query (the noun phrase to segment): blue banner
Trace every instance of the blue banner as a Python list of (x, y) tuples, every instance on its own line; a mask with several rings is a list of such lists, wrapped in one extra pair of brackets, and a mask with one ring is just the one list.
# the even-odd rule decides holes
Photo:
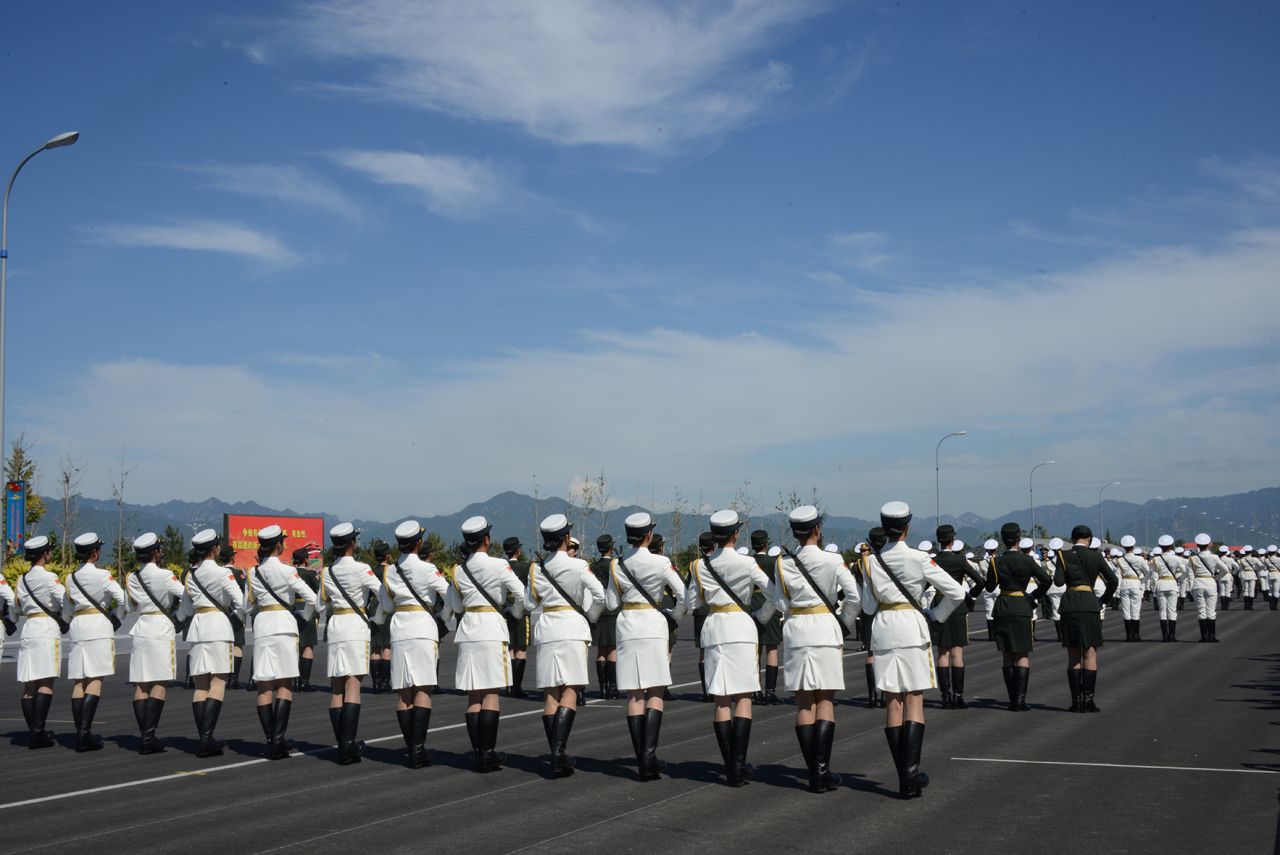
[(25, 541), (25, 481), (11, 481), (6, 483), (6, 518), (5, 535), (8, 540), (10, 549), (15, 550), (21, 549)]

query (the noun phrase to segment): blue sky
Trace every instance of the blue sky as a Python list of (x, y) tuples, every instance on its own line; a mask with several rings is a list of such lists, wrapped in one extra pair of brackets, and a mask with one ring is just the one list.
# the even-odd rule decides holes
[(136, 501), (219, 496), (376, 519), (452, 510), (506, 488), (556, 494), (603, 468), (615, 500), (726, 502), (744, 482), (770, 506), (780, 492), (815, 488), (830, 509), (869, 517), (889, 497), (932, 507), (934, 443), (952, 429), (972, 432), (945, 445), (944, 510), (996, 513), (1024, 505), (1027, 470), (1040, 459), (1060, 461), (1037, 474), (1037, 500), (1094, 503), (1099, 484), (1120, 479), (1110, 498), (1216, 494), (1277, 484), (1277, 273), (1280, 269), (1279, 7), (1271, 3), (669, 3), (333, 2), (318, 4), (8, 4), (4, 13), (6, 105), (0, 162), (14, 162), (58, 131), (80, 129), (81, 142), (32, 160), (14, 190), (10, 239), (8, 430), (36, 440), (48, 481), (66, 453), (85, 463), (84, 493), (104, 496), (122, 451), (136, 464), (129, 485)]

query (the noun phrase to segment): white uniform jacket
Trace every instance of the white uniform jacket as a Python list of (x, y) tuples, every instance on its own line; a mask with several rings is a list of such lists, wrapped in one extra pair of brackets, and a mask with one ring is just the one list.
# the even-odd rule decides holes
[(1208, 551), (1201, 551), (1193, 553), (1189, 561), (1189, 565), (1196, 580), (1215, 580), (1224, 574), (1229, 572), (1225, 564), (1219, 557)]
[[(183, 586), (169, 569), (160, 567), (153, 562), (147, 564), (136, 572), (126, 576), (125, 585), (127, 604), (130, 610), (138, 612), (138, 617), (129, 633), (131, 637), (169, 639), (175, 638), (175, 627), (168, 615), (184, 593)], [(162, 608), (162, 612), (147, 594), (148, 589)], [(143, 582), (147, 585), (144, 591)]]
[(15, 596), (6, 578), (0, 577), (0, 612), (7, 616), (15, 622), (18, 618), (18, 613)]
[(692, 611), (705, 605), (710, 609), (701, 630), (701, 643), (703, 647), (728, 643), (759, 642), (756, 620), (766, 622), (776, 609), (767, 599), (757, 618), (741, 610), (710, 573), (707, 566), (708, 559), (711, 567), (734, 592), (739, 600), (749, 608), (754, 589), (768, 590), (770, 582), (753, 557), (739, 554), (732, 549), (718, 548), (697, 563), (686, 593), (686, 609)]
[(1152, 557), (1150, 565), (1155, 576), (1156, 590), (1175, 591), (1188, 577), (1190, 571), (1186, 559), (1171, 553), (1167, 553)]
[[(326, 631), (326, 640), (330, 642), (353, 641), (369, 641), (371, 637), (370, 626), (352, 609), (352, 602), (363, 612), (370, 596), (377, 597), (381, 593), (382, 585), (372, 568), (350, 556), (343, 556), (322, 571), (319, 591), (320, 597), (319, 608), (327, 610), (330, 614)], [(344, 596), (337, 583), (341, 584), (351, 602)]]
[(1142, 587), (1151, 571), (1146, 560), (1140, 556), (1131, 553), (1127, 553), (1117, 559), (1117, 568), (1120, 579), (1119, 587)]
[(116, 613), (118, 618), (123, 610), (124, 594), (110, 572), (91, 563), (86, 563), (68, 576), (65, 585), (66, 595), (63, 604), (63, 617), (71, 622), (69, 637), (74, 642), (113, 638), (114, 631), (110, 620), (98, 611), (88, 597), (100, 604), (110, 613)]
[(447, 580), (436, 566), (419, 558), (416, 554), (411, 553), (400, 557), (396, 565), (387, 566), (374, 620), (380, 624), (390, 620), (390, 634), (392, 642), (414, 639), (426, 639), (439, 641), (439, 632), (433, 613), (424, 610), (413, 591), (434, 611), (439, 611), (442, 620), (448, 620), (449, 610), (444, 605), (449, 587)]
[(1241, 581), (1256, 581), (1258, 576), (1258, 559), (1253, 556), (1246, 556), (1240, 559), (1240, 572), (1239, 577)]
[[(843, 646), (843, 637), (836, 621), (790, 557), (785, 553), (779, 560), (774, 582), (766, 592), (767, 596), (786, 617), (783, 627), (783, 644), (789, 646)], [(841, 622), (851, 630), (861, 610), (861, 592), (852, 574), (839, 555), (809, 544), (795, 553), (828, 601), (836, 606), (838, 592), (843, 591), (845, 600), (838, 607)]]
[(260, 636), (277, 635), (298, 635), (298, 626), (291, 609), (295, 596), (304, 602), (302, 617), (308, 621), (317, 611), (316, 593), (302, 580), (295, 568), (280, 561), (278, 557), (273, 555), (248, 572), (246, 608), (253, 614), (253, 633)]
[[(591, 641), (590, 621), (594, 621), (605, 608), (605, 592), (586, 560), (570, 557), (565, 551), (559, 551), (545, 561), (545, 570), (536, 558), (530, 565), (525, 601), (529, 608), (539, 610), (540, 616), (534, 625), (532, 641), (536, 644), (557, 641)], [(588, 616), (585, 620), (552, 585), (546, 578), (549, 573), (568, 596), (573, 598)]]
[[(665, 617), (653, 608), (620, 567), (616, 558), (611, 561), (611, 568), (606, 593), (606, 607), (611, 611), (621, 609), (617, 616), (616, 632), (619, 640), (668, 638), (669, 627)], [(684, 584), (667, 557), (650, 552), (647, 548), (638, 548), (632, 555), (624, 559), (627, 570), (658, 605), (662, 604), (665, 589), (669, 587), (676, 596), (677, 604), (669, 613), (677, 620), (684, 615)]]
[(34, 566), (20, 578), (14, 587), (18, 611), (25, 619), (22, 628), (21, 638), (58, 638), (61, 634), (57, 621), (50, 616), (46, 619), (46, 613), (36, 602), (36, 598), (53, 611), (53, 616), (61, 615), (65, 598), (65, 587), (57, 575), (41, 566)]
[[(862, 611), (876, 615), (872, 638), (876, 649), (924, 646), (930, 643), (930, 633), (925, 617), (910, 605), (873, 554), (864, 561), (866, 580), (862, 601)], [(964, 600), (964, 589), (929, 558), (928, 554), (907, 546), (905, 542), (897, 541), (888, 546), (879, 553), (905, 589), (923, 606), (925, 587), (932, 586), (943, 599), (932, 611), (932, 617), (939, 622), (944, 621)], [(889, 610), (881, 606), (895, 606)]]
[[(241, 617), (244, 607), (244, 595), (231, 572), (210, 559), (206, 559), (187, 574), (183, 584), (183, 596), (179, 610), (179, 619), (192, 618), (184, 638), (189, 642), (234, 642), (234, 634), (232, 626), (223, 610), (234, 616)], [(200, 584), (208, 591), (212, 600), (201, 591)]]
[(461, 614), (454, 637), (456, 642), (510, 642), (510, 636), (505, 615), (495, 610), (474, 584), (480, 584), (498, 606), (506, 605), (507, 614), (517, 619), (525, 613), (524, 591), (519, 579), (506, 560), (475, 552), (454, 570), (454, 583), (448, 590), (446, 604), (452, 612)]

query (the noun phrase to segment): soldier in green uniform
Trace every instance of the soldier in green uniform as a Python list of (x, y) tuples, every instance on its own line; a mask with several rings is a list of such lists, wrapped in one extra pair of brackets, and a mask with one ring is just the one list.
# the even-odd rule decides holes
[[(701, 700), (705, 702), (710, 700), (707, 690), (705, 669), (704, 652), (701, 636), (703, 625), (710, 612), (710, 607), (705, 604), (693, 609), (694, 621), (694, 639), (699, 652), (698, 668), (702, 692)], [(699, 535), (698, 546), (700, 556), (691, 563), (688, 575), (690, 585), (694, 584), (693, 580), (696, 579), (700, 563), (706, 555), (714, 551), (716, 547), (714, 537), (709, 530)]]
[[(1069, 660), (1068, 681), (1072, 699), (1071, 712), (1092, 713), (1101, 711), (1094, 702), (1097, 676), (1097, 648), (1103, 645), (1101, 607), (1109, 604), (1120, 581), (1098, 551), (1089, 547), (1093, 537), (1090, 527), (1079, 524), (1072, 529), (1071, 537), (1074, 545), (1071, 550), (1058, 553), (1054, 579), (1057, 584), (1066, 586), (1060, 605), (1063, 628), (1063, 646), (1067, 647)], [(1095, 594), (1095, 586), (1099, 575), (1104, 579), (1105, 588), (1101, 599)]]
[[(240, 679), (240, 675), (243, 659), (243, 649), (246, 640), (243, 620), (234, 612), (231, 624), (233, 633), (232, 654), (232, 671), (226, 689), (243, 689)], [(231, 544), (223, 542), (219, 550), (218, 561), (232, 576), (243, 595), (247, 579), (245, 571), (234, 564), (235, 550)]]
[[(592, 644), (596, 649), (595, 667), (602, 699), (615, 699), (619, 697), (616, 680), (617, 666), (617, 656), (616, 623), (620, 608), (612, 610), (605, 608), (591, 628)], [(607, 588), (616, 559), (613, 554), (614, 542), (611, 535), (603, 534), (597, 538), (596, 544), (599, 557), (589, 567), (603, 588)]]
[[(938, 643), (938, 679), (943, 709), (966, 709), (967, 705), (964, 700), (965, 670), (963, 651), (968, 643), (968, 627), (967, 618), (973, 603), (972, 594), (966, 594), (965, 603), (955, 609), (940, 627)], [(936, 539), (939, 549), (933, 561), (963, 587), (966, 577), (975, 583), (975, 590), (981, 590), (986, 582), (972, 567), (961, 552), (955, 551), (955, 530), (952, 525), (946, 524), (936, 527)]]
[(1032, 614), (1033, 608), (1026, 593), (1029, 581), (1035, 578), (1038, 592), (1044, 596), (1053, 581), (1037, 562), (1018, 548), (1022, 535), (1019, 524), (1010, 522), (1001, 527), (1000, 536), (1006, 550), (998, 556), (991, 555), (985, 587), (988, 592), (1000, 591), (993, 614), (993, 636), (1003, 656), (1003, 673), (1009, 700), (1008, 711), (1028, 711), (1030, 707), (1026, 703), (1030, 669), (1029, 654), (1033, 646)]
[[(885, 696), (877, 687), (874, 667), (875, 659), (872, 644), (872, 629), (875, 613), (862, 610), (858, 617), (859, 635), (862, 642), (862, 647), (867, 653), (864, 669), (868, 695), (867, 708), (885, 708)], [(869, 577), (867, 563), (872, 560), (873, 550), (882, 550), (887, 543), (887, 537), (882, 527), (873, 527), (868, 534), (868, 542), (858, 544), (859, 557), (851, 569), (860, 585), (864, 587), (869, 583)]]
[[(391, 691), (391, 653), (390, 621), (380, 624), (372, 624), (370, 628), (371, 633), (370, 646), (370, 675), (373, 693), (379, 694)], [(391, 546), (380, 540), (373, 544), (374, 563), (372, 568), (380, 583), (384, 581), (387, 568), (390, 563)], [(367, 614), (376, 609), (376, 603), (370, 603), (367, 608)]]
[[(509, 632), (509, 645), (511, 660), (511, 684), (508, 694), (514, 698), (523, 698), (527, 697), (522, 685), (527, 664), (528, 648), (531, 636), (531, 624), (529, 614), (525, 612), (521, 617), (513, 619), (508, 615), (507, 620)], [(504, 539), (502, 546), (504, 553), (509, 564), (519, 579), (522, 590), (527, 588), (531, 561), (523, 554), (521, 541), (515, 536)], [(508, 603), (512, 602), (513, 598), (509, 596)]]
[[(766, 623), (757, 625), (760, 644), (764, 651), (765, 661), (765, 679), (761, 701), (771, 705), (780, 703), (776, 693), (776, 688), (779, 670), (778, 663), (778, 648), (782, 641), (782, 623), (780, 613), (775, 612)], [(756, 563), (769, 579), (771, 583), (775, 582), (778, 556), (768, 555), (770, 545), (768, 532), (762, 529), (752, 531), (750, 538), (751, 549)], [(764, 592), (758, 590), (753, 592), (752, 600), (750, 605), (754, 613), (764, 605), (765, 599)]]
[[(314, 663), (314, 650), (318, 643), (318, 618), (313, 614), (310, 618), (302, 623), (299, 628), (299, 675), (295, 682), (294, 691), (307, 692), (315, 691), (310, 679)], [(291, 562), (301, 579), (314, 592), (318, 592), (320, 583), (319, 574), (309, 566), (310, 550), (302, 546), (291, 553)], [(302, 611), (303, 605), (300, 599), (295, 598), (294, 607), (296, 611)]]

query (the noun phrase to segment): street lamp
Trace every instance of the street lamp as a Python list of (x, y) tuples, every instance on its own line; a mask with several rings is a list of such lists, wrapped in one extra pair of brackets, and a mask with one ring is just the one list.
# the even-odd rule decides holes
[[(71, 131), (57, 135), (29, 154), (20, 162), (11, 175), (3, 197), (3, 208), (0, 214), (0, 455), (5, 457), (4, 414), (5, 388), (4, 384), (5, 368), (5, 313), (7, 286), (7, 227), (9, 198), (16, 177), (26, 163), (42, 151), (72, 145), (79, 139), (79, 131)], [(0, 567), (4, 566), (7, 542), (6, 538), (0, 538)]]
[(952, 437), (967, 435), (968, 430), (950, 433), (943, 437), (938, 443), (935, 450), (935, 478), (936, 500), (936, 520), (935, 525), (941, 525), (940, 506), (940, 447), (945, 440)]
[(1056, 460), (1050, 460), (1039, 463), (1030, 470), (1029, 478), (1030, 523), (1031, 523), (1030, 535), (1034, 540), (1035, 536), (1034, 503), (1033, 478), (1036, 470), (1043, 466), (1056, 464)]
[(1102, 486), (1098, 491), (1099, 511), (1099, 538), (1105, 538), (1105, 527), (1103, 523), (1103, 518), (1102, 495), (1105, 490), (1111, 486), (1119, 485), (1120, 481), (1114, 481)]
[(1144, 546), (1149, 546), (1151, 542), (1149, 535), (1149, 506), (1152, 501), (1163, 500), (1164, 497), (1157, 496), (1149, 500), (1144, 506)]

